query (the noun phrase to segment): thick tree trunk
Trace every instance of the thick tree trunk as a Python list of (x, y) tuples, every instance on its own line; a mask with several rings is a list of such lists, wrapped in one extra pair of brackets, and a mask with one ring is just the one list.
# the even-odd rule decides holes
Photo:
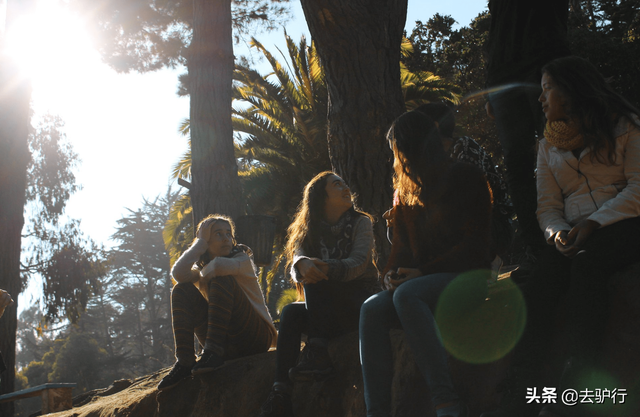
[(194, 0), (194, 14), (193, 37), (188, 58), (192, 155), (192, 179), (191, 198), (196, 225), (205, 216), (212, 213), (220, 213), (236, 217), (241, 213), (241, 189), (234, 152), (231, 118), (231, 100), (232, 76), (234, 61), (232, 39), (231, 0)]
[[(391, 206), (392, 200), (391, 180), (392, 176), (392, 155), (384, 136), (392, 121), (405, 110), (400, 83), (400, 45), (406, 17), (407, 0), (300, 0), (309, 29), (323, 63), (329, 92), (329, 107), (328, 114), (329, 128), (328, 139), (331, 161), (334, 168), (349, 184), (357, 195), (357, 204), (380, 220), (383, 212)], [(383, 221), (378, 221), (375, 226), (376, 246), (382, 262), (386, 261), (389, 246), (386, 237), (386, 229)]]
[[(0, 322), (0, 347), (7, 369), (1, 377), (0, 394), (14, 391), (16, 333), (17, 325), (17, 298), (21, 290), (20, 267), (21, 233), (24, 222), (23, 214), (25, 199), (27, 165), (30, 157), (28, 149), (28, 129), (30, 118), (30, 97), (31, 93), (30, 82), (21, 75), (9, 56), (5, 55), (5, 45), (1, 39), (0, 48), (0, 288), (7, 290), (12, 296), (16, 303), (7, 308)], [(11, 27), (12, 20), (27, 7), (29, 2), (9, 1), (7, 5), (7, 28)], [(5, 417), (13, 416), (14, 408), (13, 403), (0, 404), (0, 416)]]

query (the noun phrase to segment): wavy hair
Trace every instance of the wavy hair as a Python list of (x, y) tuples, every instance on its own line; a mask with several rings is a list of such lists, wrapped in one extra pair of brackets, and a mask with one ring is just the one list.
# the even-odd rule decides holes
[(593, 148), (592, 159), (605, 164), (615, 164), (615, 142), (614, 129), (622, 115), (632, 119), (631, 115), (638, 115), (639, 111), (619, 94), (614, 91), (607, 81), (598, 71), (595, 66), (585, 59), (575, 56), (569, 56), (556, 59), (545, 65), (542, 69), (542, 73), (550, 76), (555, 84), (568, 100), (567, 114), (578, 123), (585, 140), (585, 145)]
[[(324, 219), (327, 194), (326, 189), (328, 177), (332, 175), (338, 175), (331, 171), (325, 171), (318, 174), (308, 182), (303, 191), (303, 197), (294, 216), (293, 220), (288, 229), (287, 241), (283, 255), (286, 259), (285, 274), (291, 269), (296, 251), (301, 248), (307, 256), (314, 257), (320, 257), (321, 224)], [(367, 216), (373, 223), (373, 217), (367, 213), (352, 207), (350, 210), (360, 215)], [(302, 286), (296, 285), (300, 298), (302, 295)]]
[(398, 193), (400, 202), (407, 205), (424, 205), (428, 198), (438, 198), (434, 193), (447, 164), (452, 162), (444, 149), (437, 125), (431, 118), (421, 112), (411, 111), (399, 116), (393, 123), (386, 136), (394, 153), (394, 188)]

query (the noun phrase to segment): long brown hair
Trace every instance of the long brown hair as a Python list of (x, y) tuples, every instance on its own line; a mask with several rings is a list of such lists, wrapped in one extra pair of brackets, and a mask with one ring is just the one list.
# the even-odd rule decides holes
[(590, 146), (593, 150), (591, 158), (605, 164), (615, 164), (615, 142), (614, 129), (620, 117), (625, 116), (632, 120), (632, 115), (640, 115), (638, 110), (619, 94), (615, 92), (606, 80), (590, 62), (585, 59), (575, 56), (570, 56), (552, 60), (542, 68), (542, 73), (548, 75), (569, 100), (568, 115), (579, 123), (585, 142), (585, 146)]
[[(196, 236), (198, 236), (198, 233), (205, 222), (214, 219), (214, 220), (211, 224), (212, 227), (215, 223), (221, 222), (225, 222), (229, 224), (231, 230), (232, 238), (232, 242), (234, 249), (237, 245), (235, 235), (235, 224), (232, 219), (228, 216), (220, 214), (211, 214), (206, 217), (200, 221), (196, 229)], [(197, 267), (201, 269), (209, 263), (213, 258), (208, 250), (199, 258), (199, 259), (196, 263)], [(234, 253), (233, 249), (231, 253)]]
[(394, 153), (394, 188), (398, 193), (400, 202), (407, 205), (423, 205), (428, 198), (438, 198), (434, 194), (434, 190), (440, 182), (440, 178), (443, 173), (446, 164), (451, 163), (451, 159), (444, 150), (437, 126), (431, 118), (419, 111), (411, 111), (399, 116), (393, 123), (387, 134), (387, 138)]

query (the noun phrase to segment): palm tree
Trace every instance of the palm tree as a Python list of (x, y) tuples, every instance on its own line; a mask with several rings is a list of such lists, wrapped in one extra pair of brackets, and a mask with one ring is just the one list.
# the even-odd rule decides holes
[[(250, 45), (257, 49), (271, 65), (273, 71), (265, 76), (246, 66), (236, 65), (234, 80), (232, 122), (234, 128), (240, 177), (244, 191), (245, 210), (249, 214), (270, 214), (277, 218), (276, 245), (281, 246), (289, 219), (299, 202), (304, 185), (318, 172), (331, 169), (326, 141), (327, 92), (323, 72), (313, 44), (308, 45), (303, 37), (298, 46), (285, 34), (289, 59), (288, 70), (253, 37)], [(174, 262), (193, 236), (188, 195), (184, 194), (173, 207), (165, 228), (164, 239)], [(190, 178), (190, 166), (191, 156), (189, 150), (174, 168), (172, 178)], [(185, 120), (179, 130), (185, 135), (189, 135), (189, 121)]]
[[(288, 57), (279, 50), (284, 59), (284, 65), (253, 37), (250, 44), (259, 51), (271, 66), (272, 71), (265, 76), (243, 65), (236, 65), (234, 76), (232, 123), (235, 133), (235, 146), (247, 214), (269, 214), (277, 218), (276, 251), (281, 248), (290, 219), (299, 203), (304, 185), (319, 172), (331, 169), (327, 141), (327, 119), (328, 97), (324, 74), (313, 41), (309, 46), (303, 36), (298, 45), (285, 33)], [(460, 96), (456, 86), (429, 72), (412, 73), (401, 65), (403, 91), (408, 111), (426, 102), (444, 99), (457, 104)], [(186, 194), (173, 206), (163, 237), (174, 262), (192, 239), (193, 233), (190, 223), (190, 205)], [(173, 169), (173, 178), (189, 178), (191, 156), (189, 150)], [(185, 120), (179, 129), (185, 135), (189, 135), (189, 121)], [(411, 44), (407, 39), (402, 45), (403, 51), (410, 52)]]

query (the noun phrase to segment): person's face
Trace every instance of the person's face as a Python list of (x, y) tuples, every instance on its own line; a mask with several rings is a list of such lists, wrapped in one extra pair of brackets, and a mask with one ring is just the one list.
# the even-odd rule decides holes
[(541, 82), (542, 90), (539, 100), (542, 104), (542, 109), (548, 121), (567, 120), (569, 117), (567, 113), (568, 105), (568, 101), (565, 95), (557, 86), (551, 77), (547, 73), (543, 73)]
[(342, 178), (336, 175), (330, 175), (327, 179), (327, 184), (325, 188), (327, 196), (325, 203), (325, 208), (330, 209), (348, 209), (352, 207), (352, 200), (350, 190), (349, 188)]
[(208, 251), (212, 257), (226, 256), (230, 254), (233, 247), (233, 238), (231, 228), (228, 222), (224, 221), (217, 221), (212, 224), (208, 244)]

